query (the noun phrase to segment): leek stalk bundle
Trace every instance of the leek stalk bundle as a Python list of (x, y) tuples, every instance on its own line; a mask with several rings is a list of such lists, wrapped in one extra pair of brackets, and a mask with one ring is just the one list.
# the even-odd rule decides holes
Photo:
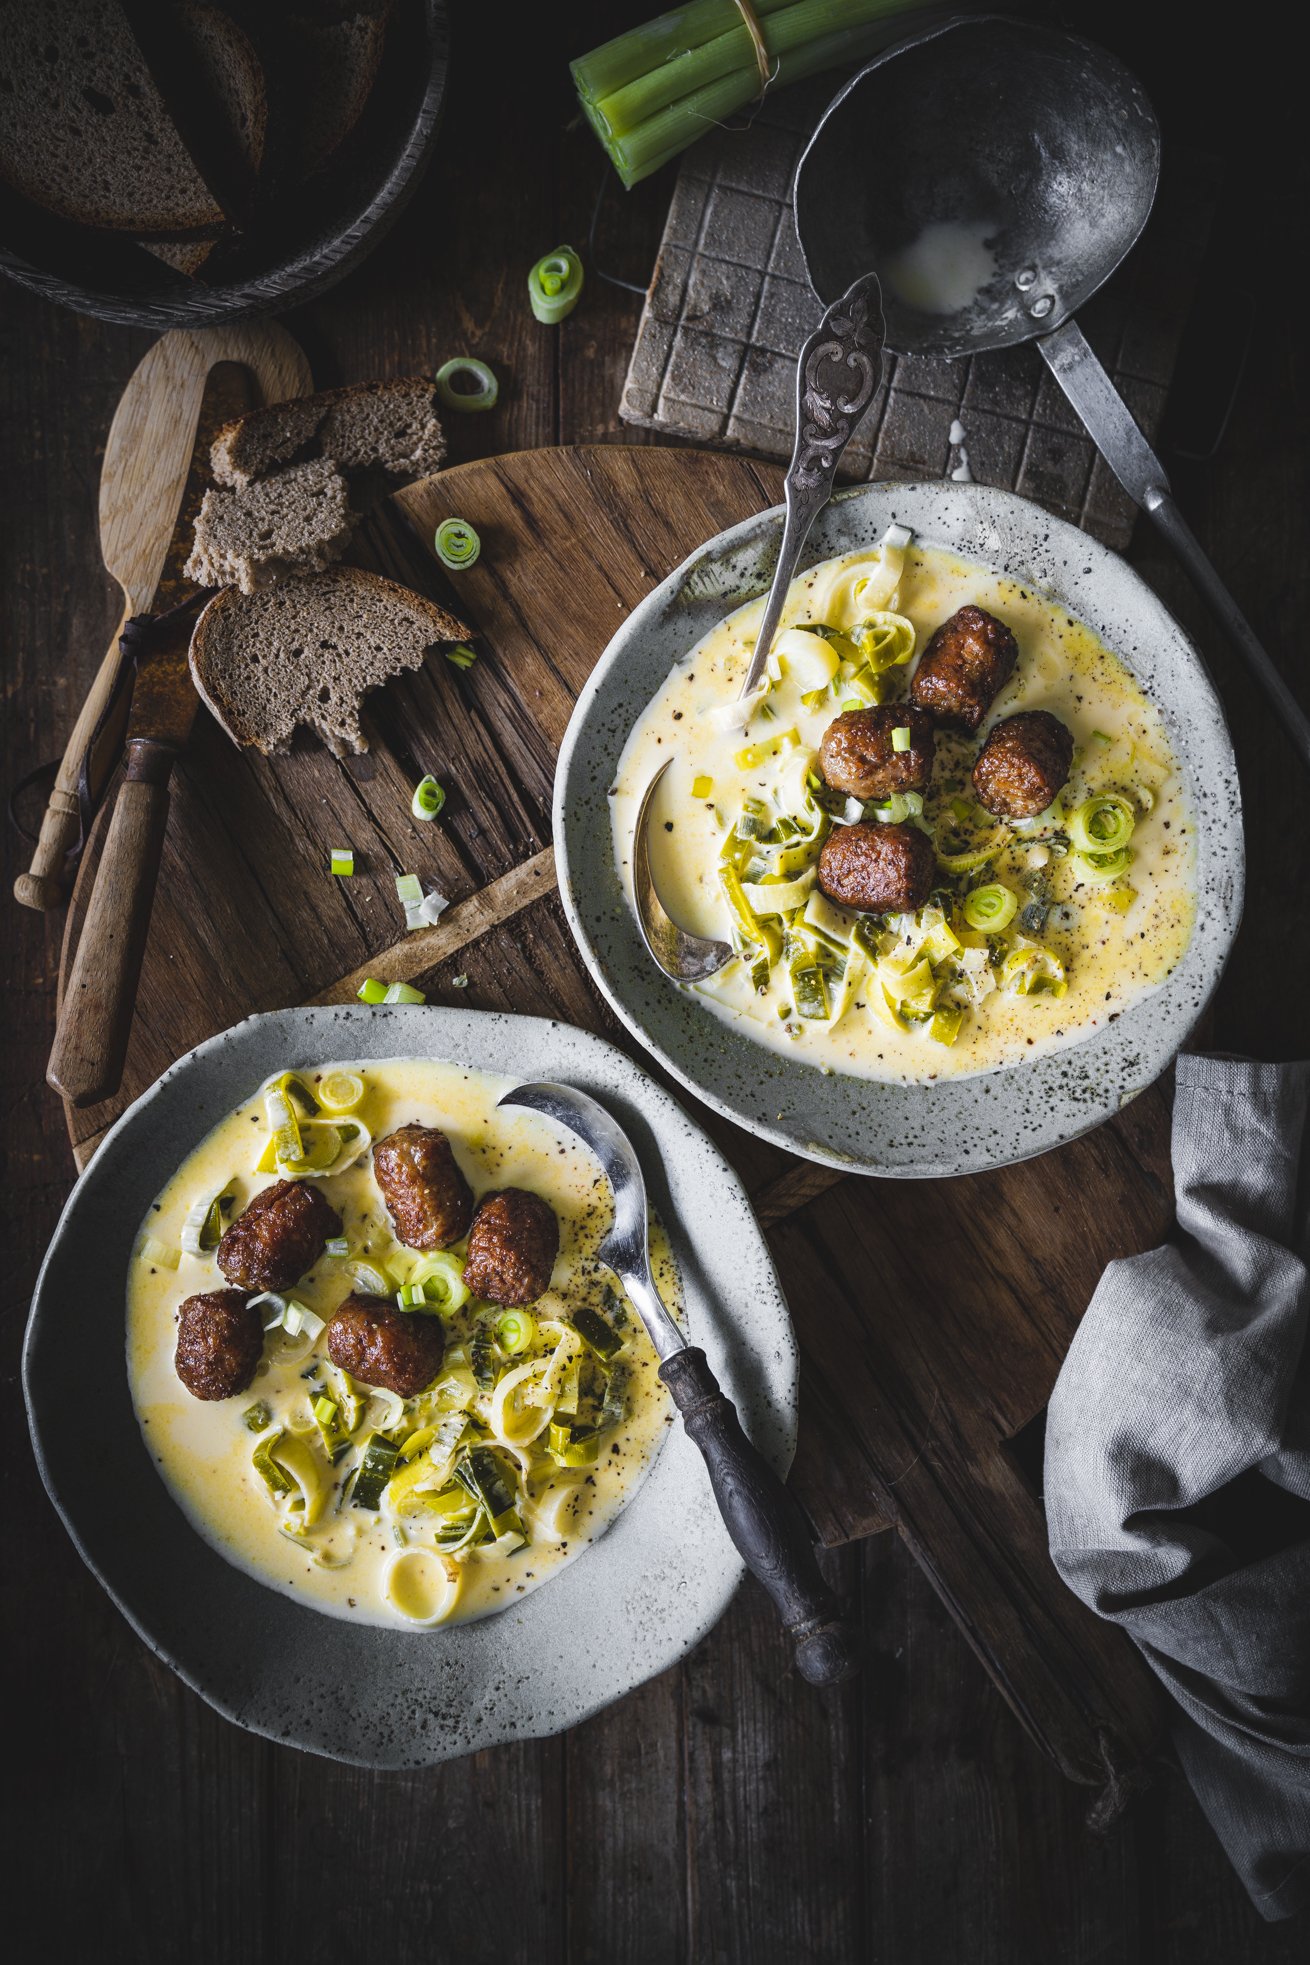
[[(733, 0), (693, 0), (608, 42), (570, 64), (581, 105), (625, 186), (631, 188), (713, 127), (747, 108), (762, 92), (766, 69), (769, 88), (780, 87), (836, 66), (855, 66), (915, 27), (931, 0), (753, 0), (745, 8)], [(748, 16), (759, 29), (759, 43), (747, 22)]]

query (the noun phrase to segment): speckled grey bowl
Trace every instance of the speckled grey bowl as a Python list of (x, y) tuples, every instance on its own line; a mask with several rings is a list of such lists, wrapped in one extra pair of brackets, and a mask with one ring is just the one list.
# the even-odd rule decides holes
[(1116, 649), (1162, 712), (1198, 824), (1198, 919), (1188, 952), (1168, 980), (1103, 1030), (1043, 1058), (967, 1077), (908, 1087), (834, 1074), (766, 1050), (661, 975), (647, 954), (621, 886), (612, 845), (609, 791), (632, 726), (674, 665), (726, 614), (767, 587), (779, 546), (781, 507), (757, 516), (707, 542), (650, 594), (613, 638), (579, 699), (561, 749), (555, 784), (554, 831), (561, 891), (573, 934), (602, 991), (631, 1031), (682, 1083), (721, 1114), (792, 1151), (848, 1171), (907, 1177), (969, 1173), (1039, 1154), (1101, 1123), (1158, 1076), (1185, 1040), (1218, 982), (1241, 917), (1244, 865), (1237, 770), (1220, 705), (1197, 651), (1155, 595), (1124, 561), (1082, 532), (1019, 497), (981, 485), (873, 483), (838, 492), (814, 526), (803, 565), (875, 544), (890, 523), (903, 522), (923, 541), (995, 567), (1056, 598)]
[[(274, 1070), (336, 1059), (436, 1057), (515, 1077), (565, 1080), (604, 1102), (632, 1137), (684, 1279), (688, 1335), (703, 1347), (753, 1439), (782, 1473), (794, 1454), (798, 1364), (788, 1314), (769, 1254), (735, 1174), (679, 1106), (621, 1053), (594, 1036), (553, 1021), (437, 1008), (298, 1009), (252, 1018), (201, 1046), (166, 1073), (111, 1129), (69, 1200), (41, 1270), (22, 1360), (29, 1418), (43, 1482), (84, 1560), (149, 1647), (227, 1718), (274, 1739), (369, 1767), (424, 1766), (511, 1739), (544, 1736), (576, 1723), (681, 1658), (722, 1615), (744, 1570), (720, 1520), (698, 1452), (674, 1425), (646, 1477), (606, 1533), (547, 1584), (503, 1612), (466, 1625), (420, 1632), (341, 1621), (267, 1588), (230, 1564), (195, 1533), (159, 1477), (141, 1439), (127, 1384), (122, 1296), (135, 1233), (150, 1202), (205, 1134)], [(96, 1389), (80, 1401), (78, 1426), (67, 1425), (69, 1386)]]

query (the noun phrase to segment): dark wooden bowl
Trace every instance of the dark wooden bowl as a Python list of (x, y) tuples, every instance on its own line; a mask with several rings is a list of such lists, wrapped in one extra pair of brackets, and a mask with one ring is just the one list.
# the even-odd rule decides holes
[(274, 313), (310, 297), (340, 279), (367, 254), (398, 216), (431, 157), (439, 125), (449, 65), (449, 32), (446, 0), (397, 0), (378, 76), (361, 122), (313, 183), (274, 199), (241, 236), (220, 246), (197, 281), (172, 273), (142, 248), (78, 228), (36, 211), (7, 216), (0, 252), (0, 272), (52, 301), (105, 320), (166, 330)]

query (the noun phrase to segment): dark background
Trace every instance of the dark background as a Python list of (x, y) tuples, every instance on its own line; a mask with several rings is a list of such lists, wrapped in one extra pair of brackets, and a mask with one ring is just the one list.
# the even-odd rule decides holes
[[(519, 1960), (1125, 1961), (1302, 1960), (1305, 1927), (1264, 1928), (1231, 1875), (1188, 1790), (1169, 1768), (1103, 1838), (1084, 1829), (1087, 1793), (1068, 1785), (1026, 1740), (906, 1551), (889, 1535), (839, 1555), (832, 1573), (855, 1594), (869, 1665), (856, 1687), (824, 1698), (798, 1682), (763, 1598), (752, 1584), (687, 1663), (564, 1739), (498, 1749), (424, 1774), (371, 1776), (250, 1738), (220, 1720), (150, 1657), (86, 1575), (43, 1495), (30, 1456), (17, 1377), (21, 1330), (39, 1257), (73, 1178), (60, 1107), (44, 1085), (62, 927), (7, 900), (24, 849), (9, 836), (4, 877), (5, 1157), (9, 1306), (3, 1322), (6, 1746), (3, 1844), (12, 1881), (5, 1923), (23, 1958), (84, 1946), (108, 1957), (280, 1960), (296, 1954)], [(496, 416), (452, 420), (452, 461), (494, 449), (634, 437), (614, 417), (640, 300), (592, 279), (579, 312), (557, 333), (534, 326), (523, 300), (527, 266), (561, 238), (583, 243), (603, 163), (574, 118), (565, 61), (656, 6), (468, 0), (457, 6), (453, 82), (434, 168), (397, 230), (345, 285), (288, 317), (322, 385), (432, 368), (455, 351), (484, 355), (504, 379)], [(1159, 106), (1168, 147), (1191, 143), (1226, 158), (1228, 192), (1170, 408), (1166, 450), (1182, 505), (1275, 658), (1308, 697), (1300, 629), (1307, 604), (1303, 277), (1297, 259), (1307, 187), (1294, 55), (1267, 5), (1221, 15), (1139, 4), (1067, 8), (1063, 16), (1134, 65)], [(118, 614), (96, 545), (100, 448), (119, 393), (150, 337), (77, 317), (9, 288), (0, 293), (0, 534), (6, 782), (58, 750)], [(1304, 1050), (1306, 841), (1304, 789), (1283, 743), (1161, 547), (1142, 531), (1131, 557), (1202, 643), (1228, 706), (1246, 793), (1249, 867), (1246, 921), (1216, 1009), (1216, 1041), (1273, 1058)], [(606, 205), (601, 258), (635, 281), (649, 273), (672, 179), (668, 172)], [(70, 1372), (68, 1424), (94, 1391)], [(1249, 339), (1240, 388), (1222, 436), (1223, 409)]]

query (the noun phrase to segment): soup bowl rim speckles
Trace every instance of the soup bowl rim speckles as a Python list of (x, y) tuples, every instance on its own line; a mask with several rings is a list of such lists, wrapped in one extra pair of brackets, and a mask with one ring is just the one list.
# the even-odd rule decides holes
[[(46, 1488), (83, 1559), (149, 1648), (224, 1716), (272, 1739), (374, 1769), (429, 1765), (508, 1740), (542, 1737), (578, 1723), (684, 1656), (722, 1615), (744, 1571), (714, 1504), (699, 1453), (673, 1424), (647, 1472), (602, 1536), (541, 1587), (492, 1617), (431, 1630), (376, 1626), (339, 1619), (266, 1586), (230, 1563), (195, 1531), (154, 1468), (141, 1436), (128, 1385), (123, 1321), (88, 1276), (124, 1279), (141, 1218), (185, 1157), (274, 1070), (338, 1060), (420, 1057), (455, 1061), (517, 1080), (561, 1079), (599, 1098), (632, 1136), (683, 1278), (688, 1338), (702, 1346), (757, 1444), (784, 1473), (795, 1450), (798, 1362), (790, 1320), (770, 1255), (736, 1174), (680, 1106), (612, 1044), (556, 1020), (436, 1007), (339, 1006), (280, 1011), (250, 1018), (191, 1051), (135, 1102), (107, 1134), (67, 1203), (41, 1269), (24, 1344), (23, 1381), (36, 1457)], [(67, 1428), (68, 1393), (79, 1386), (97, 1388)]]
[(801, 568), (876, 543), (889, 524), (904, 523), (924, 542), (1004, 571), (1061, 602), (1118, 653), (1161, 711), (1197, 823), (1197, 919), (1186, 955), (1166, 981), (1130, 1004), (1111, 1025), (1049, 1053), (983, 1073), (906, 1085), (832, 1073), (765, 1048), (662, 975), (650, 960), (624, 893), (612, 845), (609, 794), (632, 727), (671, 669), (723, 617), (766, 589), (777, 555), (783, 508), (769, 510), (722, 532), (693, 553), (641, 602), (610, 642), (577, 702), (561, 748), (554, 793), (554, 837), (562, 898), (573, 935), (597, 984), (630, 1031), (683, 1085), (717, 1112), (787, 1150), (847, 1172), (910, 1178), (971, 1173), (1032, 1157), (1096, 1127), (1157, 1079), (1186, 1040), (1219, 982), (1241, 918), (1244, 880), (1240, 787), (1222, 708), (1197, 650), (1157, 596), (1124, 560), (1084, 532), (1025, 499), (981, 484), (875, 482), (839, 490), (814, 525)]

